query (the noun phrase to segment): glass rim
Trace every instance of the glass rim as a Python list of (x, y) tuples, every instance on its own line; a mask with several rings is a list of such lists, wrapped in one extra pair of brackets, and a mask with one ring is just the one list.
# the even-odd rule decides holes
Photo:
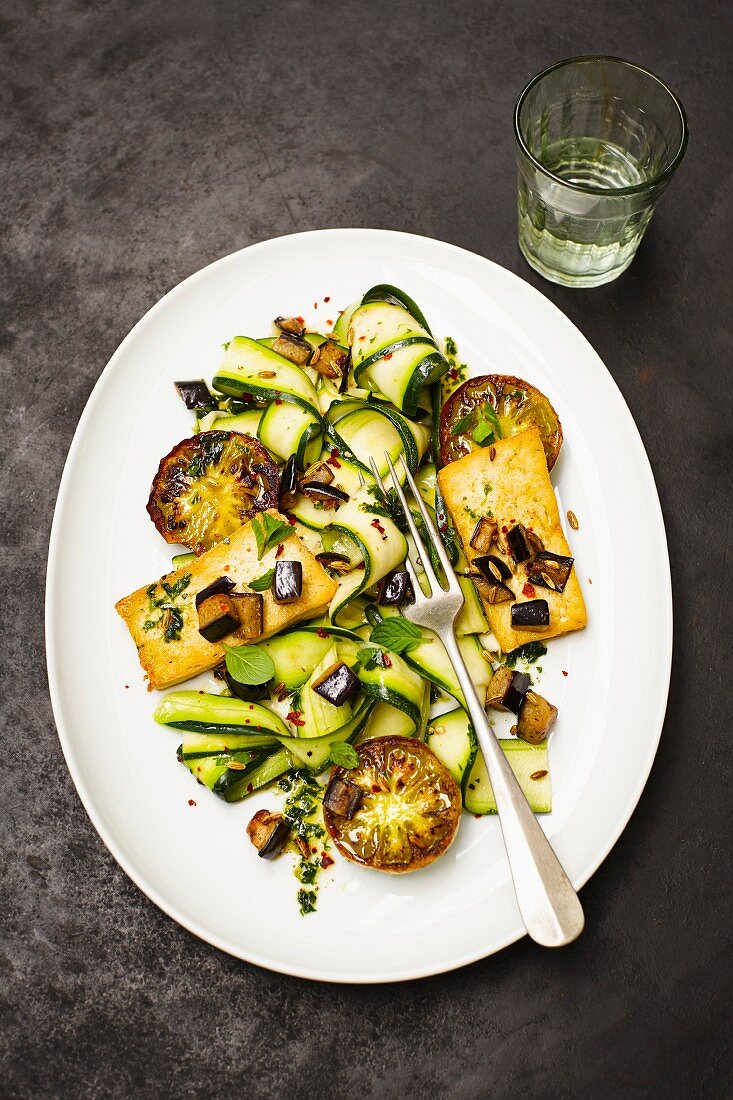
[[(586, 194), (609, 197), (636, 194), (651, 190), (672, 175), (683, 157), (688, 141), (688, 128), (686, 112), (679, 98), (659, 75), (644, 67), (615, 55), (577, 55), (554, 63), (535, 75), (521, 91), (516, 101), (514, 111), (514, 123), (515, 139), (521, 150), (537, 170), (554, 181), (571, 190)], [(679, 111), (681, 134), (679, 145), (670, 163), (655, 176), (638, 184), (617, 188), (607, 188), (571, 183), (548, 169), (535, 157), (528, 147), (521, 132), (519, 118), (521, 108), (528, 94), (535, 85), (555, 70), (569, 65), (584, 62), (613, 62), (640, 72), (656, 81), (668, 95)]]

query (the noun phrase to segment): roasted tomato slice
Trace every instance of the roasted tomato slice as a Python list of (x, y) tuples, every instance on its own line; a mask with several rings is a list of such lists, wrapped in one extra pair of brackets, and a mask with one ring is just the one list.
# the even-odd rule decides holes
[(199, 555), (231, 533), (258, 511), (278, 506), (279, 469), (262, 444), (251, 436), (234, 432), (210, 431), (183, 440), (161, 461), (151, 489), (147, 510), (157, 529), (167, 542), (185, 545)]
[(534, 425), (539, 429), (549, 470), (555, 465), (562, 443), (562, 430), (559, 418), (549, 400), (537, 388), (514, 376), (488, 375), (470, 379), (458, 388), (446, 401), (441, 412), (440, 431), (441, 458), (444, 465), (462, 457), (481, 446), (518, 433)]
[(334, 769), (334, 774), (357, 786), (362, 795), (358, 808), (350, 819), (336, 815), (325, 806), (323, 810), (325, 824), (338, 850), (348, 859), (384, 872), (398, 873), (415, 870), (432, 862), (447, 850), (457, 834), (461, 811), (461, 793), (452, 776), (427, 745), (415, 739), (399, 737), (371, 739), (358, 747), (359, 767), (345, 771), (341, 768)]

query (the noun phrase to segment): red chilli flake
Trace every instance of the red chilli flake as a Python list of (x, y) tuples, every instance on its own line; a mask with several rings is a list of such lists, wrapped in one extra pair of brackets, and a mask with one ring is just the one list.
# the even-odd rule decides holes
[(341, 468), (341, 464), (338, 460), (340, 455), (340, 452), (338, 448), (333, 448), (330, 453), (330, 457), (326, 460), (327, 464), (331, 465), (335, 468)]
[(378, 519), (374, 519), (371, 524), (385, 539), (386, 533), (384, 528)]
[(313, 308), (316, 309), (318, 309), (318, 302), (314, 302), (313, 304)]
[(275, 403), (276, 406), (280, 406), (283, 404), (283, 400), (278, 398), (276, 398), (274, 403)]
[(333, 865), (335, 861), (330, 856), (325, 853), (321, 854), (320, 864), (321, 868), (325, 869)]
[(529, 598), (534, 598), (536, 595), (536, 591), (534, 587), (531, 583), (527, 582), (523, 586), (522, 590), (523, 594)]
[(291, 526), (295, 526), (297, 522), (297, 520), (295, 516), (289, 514), (287, 517), (287, 521)]
[(393, 354), (392, 352), (387, 352), (389, 353), (385, 353), (384, 357), (382, 357), (386, 360), (390, 360), (392, 358)]
[(290, 711), (286, 717), (289, 722), (294, 725), (298, 727), (302, 727), (306, 724), (304, 719), (302, 719), (300, 711)]
[(322, 638), (326, 638), (329, 637), (328, 631), (322, 627), (317, 627), (317, 635)]
[(508, 532), (508, 528), (505, 524), (501, 529), (503, 534), (507, 534)]
[(323, 300), (325, 304), (326, 303), (330, 302), (331, 299), (330, 296), (326, 296)]
[(281, 557), (284, 550), (284, 543), (279, 543), (276, 551), (275, 558), (277, 559)]
[(188, 800), (188, 805), (191, 807), (195, 807), (197, 804), (195, 800), (191, 799)]
[(334, 322), (333, 321), (332, 319), (327, 319), (326, 323), (327, 325), (332, 327)]
[(388, 668), (392, 668), (392, 662), (389, 656), (383, 652), (381, 662), (383, 667)]
[(562, 670), (562, 674), (565, 678), (566, 677), (568, 676), (568, 672), (566, 670)]

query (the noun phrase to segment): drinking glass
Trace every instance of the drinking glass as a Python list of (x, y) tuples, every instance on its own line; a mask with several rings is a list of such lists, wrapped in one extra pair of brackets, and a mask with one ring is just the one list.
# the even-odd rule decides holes
[(607, 56), (582, 56), (561, 61), (535, 76), (518, 97), (514, 116), (518, 177), (519, 246), (528, 263), (546, 279), (569, 286), (590, 287), (608, 282), (619, 276), (631, 263), (658, 200), (684, 156), (688, 136), (685, 112), (678, 98), (657, 75), (623, 59)]

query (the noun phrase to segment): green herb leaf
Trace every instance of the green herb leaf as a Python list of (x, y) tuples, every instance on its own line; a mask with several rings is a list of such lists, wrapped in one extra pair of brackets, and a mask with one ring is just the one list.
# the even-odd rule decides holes
[(521, 659), (530, 664), (535, 662), (547, 653), (547, 648), (540, 640), (532, 642), (526, 643), (507, 654), (504, 663), (508, 668), (514, 668), (516, 664), (517, 660)]
[(418, 645), (422, 640), (422, 633), (419, 627), (401, 616), (385, 619), (373, 629), (370, 640), (378, 645), (383, 646), (396, 654), (401, 654)]
[(274, 568), (268, 570), (259, 577), (249, 582), (248, 583), (248, 587), (255, 592), (262, 592), (271, 588), (274, 580), (275, 571)]
[(291, 535), (294, 529), (289, 523), (275, 519), (267, 513), (262, 513), (259, 519), (255, 518), (251, 521), (256, 541), (258, 553), (258, 561), (271, 548)]
[(468, 414), (458, 419), (452, 426), (450, 432), (451, 436), (455, 436), (467, 433), (471, 427), (474, 419), (474, 410), (471, 410)]
[(191, 573), (186, 573), (176, 580), (172, 585), (162, 582), (162, 588), (170, 599), (174, 600), (189, 586), (191, 579)]
[(333, 745), (330, 752), (332, 762), (348, 770), (355, 768), (359, 766), (359, 756), (354, 747), (346, 742), (341, 742)]
[(225, 662), (227, 670), (234, 680), (242, 684), (256, 686), (267, 682), (273, 677), (275, 670), (274, 664), (268, 653), (258, 647), (253, 645), (232, 647), (224, 645), (226, 652)]
[(357, 658), (363, 669), (368, 671), (376, 667), (379, 662), (382, 651), (375, 647), (364, 647), (358, 651)]

